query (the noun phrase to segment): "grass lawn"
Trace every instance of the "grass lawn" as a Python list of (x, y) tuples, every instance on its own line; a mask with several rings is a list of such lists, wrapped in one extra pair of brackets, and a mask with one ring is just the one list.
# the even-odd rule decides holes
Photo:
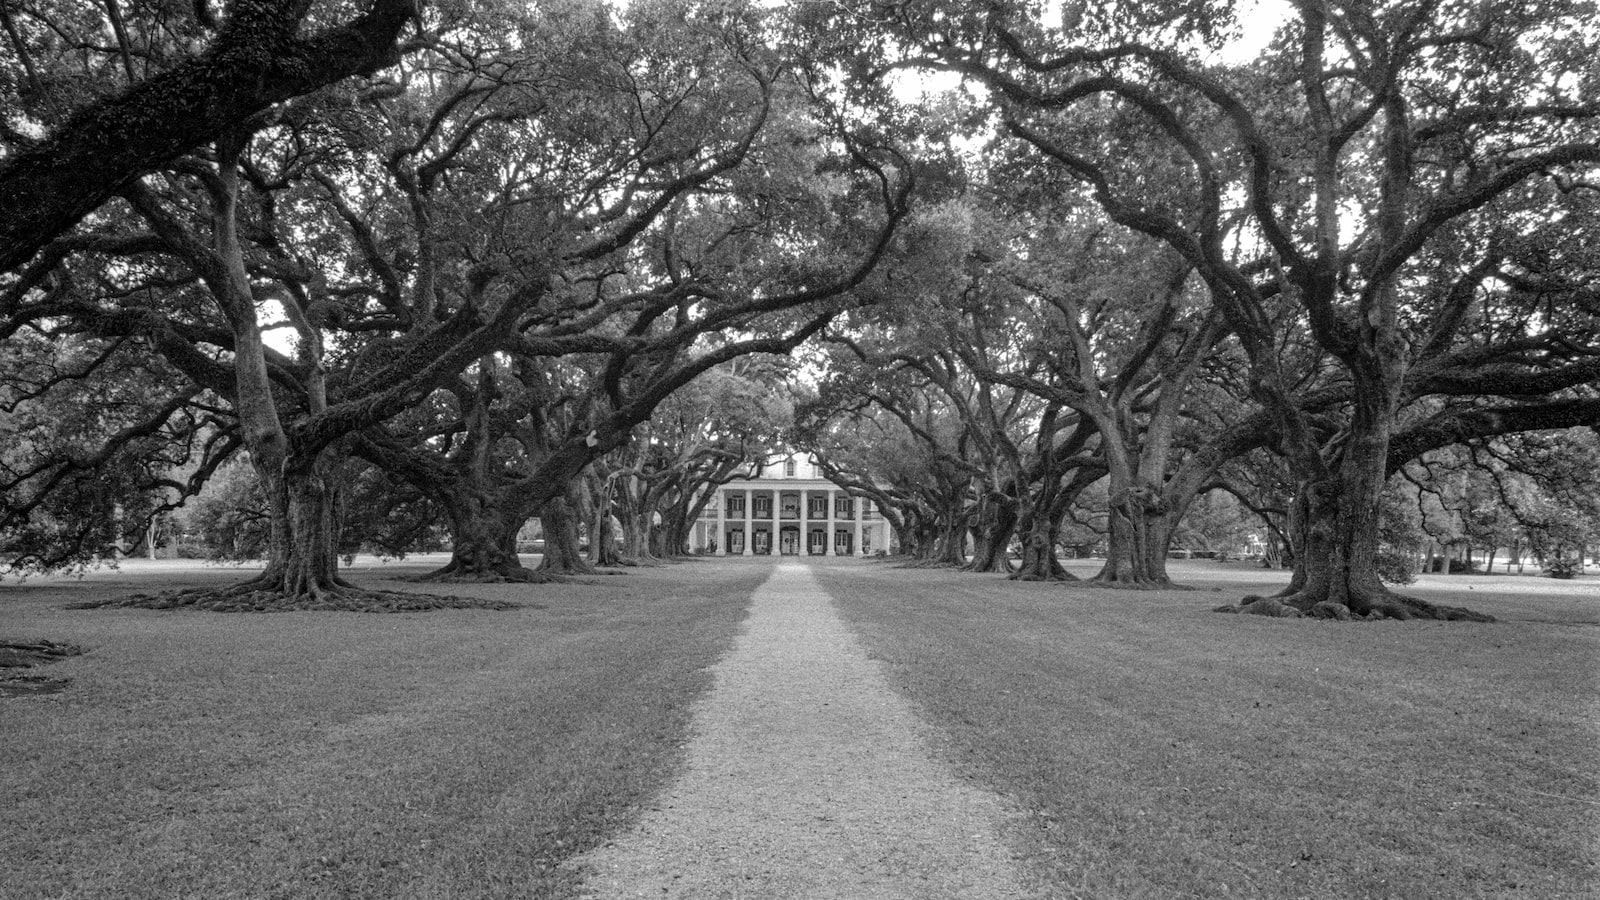
[[(1496, 614), (1496, 624), (1281, 620), (1211, 613), (1212, 606), (1281, 586), (1286, 575), (1207, 561), (1173, 563), (1173, 575), (1195, 591), (1127, 592), (1007, 582), (1003, 578), (845, 562), (820, 567), (818, 576), (896, 684), (936, 728), (936, 740), (962, 770), (1012, 799), (1020, 811), (1019, 848), (1044, 867), (1061, 898), (1524, 898), (1538, 900), (1600, 896), (1600, 578), (1568, 582), (1505, 576), (1425, 576), (1409, 593)], [(1096, 569), (1087, 561), (1071, 567), (1084, 577)]]
[[(766, 566), (697, 562), (607, 576), (572, 586), (449, 586), (450, 592), (526, 602), (514, 611), (455, 610), (404, 614), (308, 613), (255, 614), (62, 609), (63, 604), (104, 592), (127, 593), (241, 580), (237, 571), (133, 560), (119, 572), (97, 572), (84, 579), (0, 583), (0, 638), (73, 642), (91, 652), (47, 667), (72, 682), (61, 694), (0, 698), (0, 898), (519, 898), (572, 896), (572, 874), (553, 865), (632, 821), (638, 807), (675, 774), (693, 700), (710, 685), (707, 667), (727, 649)], [(355, 572), (362, 586), (416, 590), (393, 577), (431, 569), (420, 561)]]
[[(1596, 898), (1600, 883), (1600, 578), (1567, 582), (1507, 576), (1425, 576), (1411, 592), (1498, 615), (1498, 624), (1281, 620), (1211, 614), (1210, 607), (1276, 586), (1283, 575), (1198, 560), (1172, 566), (1196, 591), (1110, 592), (842, 560), (815, 560), (817, 574), (874, 653), (934, 727), (929, 732), (961, 770), (1008, 796), (1019, 808), (1018, 847), (1047, 871), (1061, 898)], [(676, 772), (693, 700), (710, 685), (706, 667), (727, 649), (767, 562), (726, 560), (633, 571), (572, 586), (450, 586), (451, 591), (526, 604), (510, 612), (232, 614), (61, 608), (89, 596), (238, 581), (241, 572), (139, 561), (83, 579), (0, 583), (0, 638), (70, 641), (90, 650), (44, 670), (73, 680), (65, 692), (0, 700), (0, 898), (573, 897), (575, 874), (555, 864), (623, 828)], [(431, 567), (418, 561), (357, 571), (359, 584), (406, 589), (395, 577)]]

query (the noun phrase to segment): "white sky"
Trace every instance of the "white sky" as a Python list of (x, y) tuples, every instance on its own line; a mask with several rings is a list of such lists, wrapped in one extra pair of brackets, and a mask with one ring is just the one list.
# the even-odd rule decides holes
[(1240, 38), (1223, 48), (1221, 55), (1224, 60), (1231, 62), (1243, 62), (1252, 59), (1264, 49), (1275, 31), (1292, 13), (1292, 7), (1287, 0), (1239, 0), (1236, 6), (1238, 22), (1242, 30)]
[[(1223, 61), (1231, 63), (1247, 62), (1256, 56), (1266, 47), (1276, 30), (1293, 12), (1289, 0), (1236, 0), (1236, 16), (1241, 32), (1239, 37), (1222, 48), (1217, 55)], [(903, 103), (914, 103), (931, 94), (937, 94), (954, 89), (960, 81), (960, 75), (946, 72), (920, 72), (901, 70), (890, 75), (898, 97)], [(1060, 15), (1060, 0), (1047, 3), (1044, 14), (1046, 22), (1058, 20)]]
[(298, 336), (293, 327), (287, 324), (287, 315), (276, 298), (257, 302), (258, 317), (263, 329), (262, 339), (265, 344), (292, 359), (297, 357), (297, 346)]

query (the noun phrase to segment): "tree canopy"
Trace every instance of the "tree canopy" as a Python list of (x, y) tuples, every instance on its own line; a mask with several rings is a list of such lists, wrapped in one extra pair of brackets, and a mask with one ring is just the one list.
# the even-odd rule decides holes
[[(1238, 25), (1231, 2), (749, 4), (745, 3), (230, 3), (222, 5), (7, 3), (0, 42), (0, 417), (6, 431), (0, 549), (20, 569), (83, 565), (107, 557), (225, 473), (250, 472), (263, 507), (268, 574), (238, 589), (251, 603), (359, 598), (334, 564), (356, 534), (396, 551), (419, 534), (446, 534), (453, 561), (434, 577), (534, 579), (687, 552), (688, 528), (716, 486), (786, 444), (809, 451), (837, 482), (881, 508), (906, 553), (979, 571), (1065, 581), (1057, 554), (1095, 529), (1107, 555), (1097, 586), (1167, 586), (1167, 551), (1197, 523), (1253, 514), (1295, 568), (1283, 604), (1329, 614), (1479, 618), (1412, 599), (1378, 578), (1401, 541), (1464, 542), (1580, 558), (1593, 530), (1556, 528), (1557, 509), (1584, 521), (1583, 464), (1600, 421), (1600, 180), (1600, 39), (1585, 3), (1311, 0), (1286, 4), (1274, 38), (1248, 59), (1227, 51)], [(517, 539), (532, 518), (545, 525), (543, 574), (521, 565)], [(944, 92), (906, 91), (911, 72), (955, 79)]]

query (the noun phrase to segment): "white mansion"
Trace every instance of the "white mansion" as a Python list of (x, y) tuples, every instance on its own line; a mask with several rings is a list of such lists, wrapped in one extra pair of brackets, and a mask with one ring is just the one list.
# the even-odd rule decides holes
[(752, 477), (735, 479), (721, 486), (692, 529), (691, 548), (721, 555), (810, 555), (865, 556), (888, 548), (889, 525), (867, 499), (854, 496), (821, 475), (807, 456), (791, 455), (779, 461), (760, 466)]

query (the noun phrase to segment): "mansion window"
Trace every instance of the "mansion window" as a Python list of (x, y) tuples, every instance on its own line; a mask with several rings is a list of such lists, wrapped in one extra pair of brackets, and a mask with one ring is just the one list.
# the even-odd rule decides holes
[(734, 516), (743, 516), (745, 509), (745, 498), (741, 495), (732, 495), (727, 498), (727, 515), (731, 517)]
[(757, 517), (770, 517), (771, 511), (771, 497), (763, 495), (754, 497), (754, 512)]
[(785, 477), (795, 477), (797, 470), (797, 463), (794, 459), (790, 459), (785, 462)]
[(827, 516), (827, 497), (820, 497), (810, 498), (808, 513), (808, 517), (815, 518), (823, 518)]
[(791, 495), (787, 495), (782, 498), (782, 510), (785, 515), (789, 517), (793, 517), (798, 515), (799, 502), (798, 497)]
[(835, 507), (835, 518), (852, 518), (852, 499), (848, 496), (840, 496), (836, 498)]

